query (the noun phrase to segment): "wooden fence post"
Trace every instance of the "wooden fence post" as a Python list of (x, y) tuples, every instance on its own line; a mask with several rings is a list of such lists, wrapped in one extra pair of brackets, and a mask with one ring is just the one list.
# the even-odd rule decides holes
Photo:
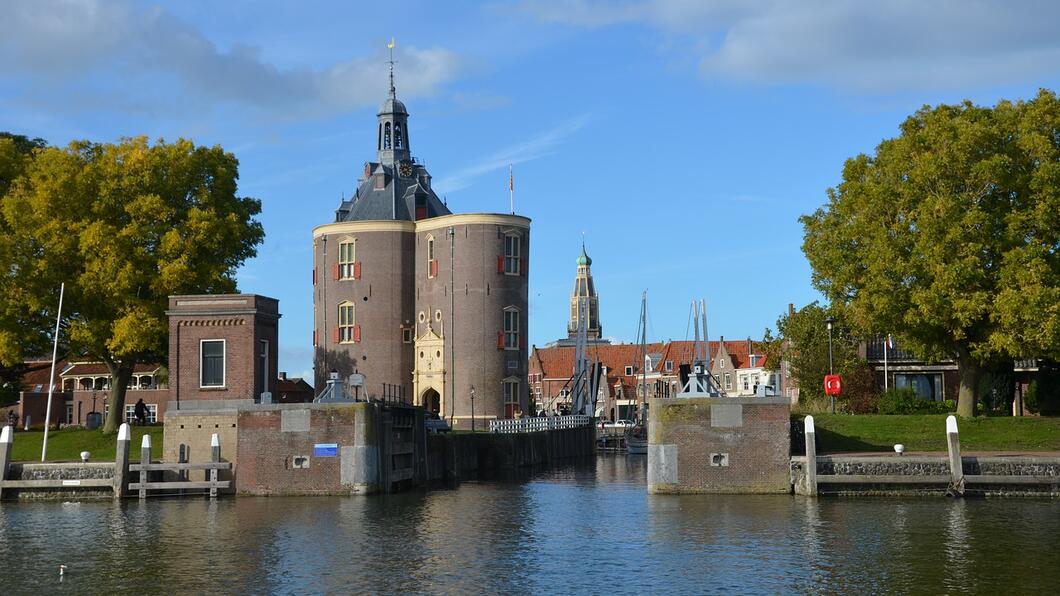
[(113, 490), (115, 500), (123, 497), (128, 487), (129, 479), (129, 449), (131, 441), (131, 433), (128, 423), (122, 423), (119, 428), (116, 450), (115, 468), (113, 479)]
[(0, 432), (0, 496), (2, 496), (3, 486), (3, 482), (7, 479), (7, 475), (10, 462), (11, 454), (13, 447), (13, 440), (14, 430), (12, 426), (6, 425)]
[(148, 482), (149, 474), (146, 468), (151, 463), (151, 435), (145, 433), (142, 438), (141, 455), (141, 464), (144, 466), (139, 473), (139, 479), (141, 488), (139, 490), (139, 499), (146, 499), (147, 495), (146, 483)]
[[(211, 461), (214, 463), (220, 463), (220, 445), (218, 433), (213, 433), (211, 439)], [(209, 478), (212, 483), (216, 483), (218, 479), (218, 468), (211, 468), (209, 472)], [(216, 498), (217, 494), (217, 490), (216, 486), (211, 486), (209, 493), (210, 498)]]
[(807, 496), (818, 496), (817, 477), (817, 464), (815, 440), (815, 426), (813, 417), (809, 415), (804, 418), (806, 463), (805, 475)]
[(963, 471), (963, 466), (956, 417), (950, 414), (946, 420), (947, 442), (949, 461), (950, 474), (951, 478), (950, 491), (957, 496), (963, 496), (965, 487), (965, 481)]

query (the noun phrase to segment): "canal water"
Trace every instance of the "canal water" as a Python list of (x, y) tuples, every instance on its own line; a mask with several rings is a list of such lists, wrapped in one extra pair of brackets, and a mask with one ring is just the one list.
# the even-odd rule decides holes
[[(980, 500), (867, 498), (814, 500), (791, 496), (647, 496), (644, 458), (609, 455), (576, 465), (506, 480), (466, 482), (455, 489), (363, 498), (230, 498), (211, 502), (199, 499), (82, 503), (5, 503), (0, 506), (0, 594), (76, 593), (143, 594), (180, 593), (510, 593), (514, 594), (780, 592), (1055, 593), (1060, 585), (1060, 500)], [(59, 578), (59, 564), (67, 565), (67, 575)]]

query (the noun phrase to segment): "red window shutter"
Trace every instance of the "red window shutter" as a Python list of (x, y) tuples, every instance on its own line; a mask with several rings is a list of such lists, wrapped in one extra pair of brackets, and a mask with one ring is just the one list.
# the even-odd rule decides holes
[(333, 342), (335, 343), (339, 343), (340, 341), (340, 331), (339, 327), (334, 327), (333, 330)]
[(355, 325), (353, 328), (353, 342), (361, 342), (361, 329), (360, 325)]
[(505, 257), (502, 255), (497, 257), (497, 273), (505, 273)]
[(502, 332), (498, 332), (497, 343), (497, 348), (500, 349), (504, 349), (505, 345), (504, 344), (504, 333)]
[(430, 262), (430, 275), (433, 277), (437, 277), (438, 273), (438, 260), (433, 258)]
[(338, 263), (334, 263), (332, 269), (333, 280), (339, 280), (339, 265)]
[(354, 271), (354, 279), (358, 279), (358, 281), (361, 277), (361, 263), (362, 262), (359, 261), (355, 262), (353, 267)]

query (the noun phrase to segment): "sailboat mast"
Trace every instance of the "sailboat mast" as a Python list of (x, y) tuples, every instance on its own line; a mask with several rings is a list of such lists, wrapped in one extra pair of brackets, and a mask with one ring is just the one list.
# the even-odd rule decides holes
[(639, 339), (640, 343), (640, 353), (641, 379), (639, 395), (639, 405), (638, 418), (643, 423), (646, 399), (646, 299), (647, 291), (642, 292), (642, 300), (639, 327), (640, 329)]

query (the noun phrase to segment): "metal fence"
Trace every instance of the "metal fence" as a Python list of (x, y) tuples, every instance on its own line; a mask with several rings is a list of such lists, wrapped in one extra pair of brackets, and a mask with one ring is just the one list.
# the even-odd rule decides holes
[(593, 425), (592, 417), (585, 415), (565, 415), (561, 416), (529, 417), (516, 419), (509, 419), (491, 420), (489, 430), (493, 433), (522, 433), (575, 428)]

